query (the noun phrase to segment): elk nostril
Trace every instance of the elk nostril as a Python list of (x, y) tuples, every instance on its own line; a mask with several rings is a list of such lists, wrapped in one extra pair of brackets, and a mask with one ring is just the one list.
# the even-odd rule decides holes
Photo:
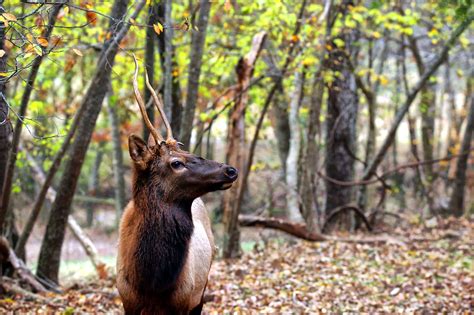
[(227, 177), (231, 178), (231, 179), (236, 177), (238, 173), (238, 171), (234, 168), (229, 166), (229, 167), (226, 168), (224, 172)]

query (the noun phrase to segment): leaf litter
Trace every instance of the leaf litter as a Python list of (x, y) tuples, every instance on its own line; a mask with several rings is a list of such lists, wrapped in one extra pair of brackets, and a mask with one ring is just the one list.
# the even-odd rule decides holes
[[(389, 242), (371, 243), (359, 243), (331, 242), (313, 243), (292, 239), (276, 239), (265, 244), (257, 243), (251, 251), (244, 253), (241, 258), (227, 261), (217, 260), (212, 266), (206, 297), (212, 301), (205, 303), (204, 311), (209, 314), (312, 313), (368, 312), (450, 312), (472, 312), (474, 308), (474, 221), (466, 219), (446, 219), (440, 221), (436, 227), (414, 226), (404, 230), (398, 228), (391, 233), (395, 237), (408, 237), (417, 241), (398, 243)], [(21, 294), (7, 294), (0, 298), (0, 312), (31, 313), (44, 313), (59, 312), (65, 314), (88, 313), (122, 313), (121, 302), (112, 278), (70, 286), (60, 294), (51, 293), (40, 295), (48, 301)]]

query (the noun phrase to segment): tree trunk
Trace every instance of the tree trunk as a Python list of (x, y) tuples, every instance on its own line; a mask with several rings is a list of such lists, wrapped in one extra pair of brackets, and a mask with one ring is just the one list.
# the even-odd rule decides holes
[(470, 153), (471, 147), (471, 143), (474, 131), (474, 96), (470, 94), (470, 108), (469, 113), (467, 118), (467, 122), (465, 132), (462, 142), (461, 147), (461, 154), (464, 154), (458, 158), (456, 166), (456, 173), (455, 177), (453, 190), (449, 205), (449, 210), (454, 216), (459, 217), (463, 215), (464, 209), (464, 200), (466, 181), (466, 176), (468, 164), (468, 158)]
[[(245, 115), (245, 111), (248, 100), (248, 87), (253, 74), (254, 65), (260, 53), (266, 34), (264, 31), (254, 36), (252, 44), (251, 50), (246, 56), (241, 58), (236, 67), (236, 71), (238, 79), (238, 86), (235, 93), (239, 95), (231, 112), (229, 122), (228, 132), (227, 163), (241, 170), (245, 168), (244, 154), (245, 146), (245, 135), (244, 131)], [(225, 234), (224, 239), (223, 254), (224, 258), (236, 258), (240, 253), (239, 243), (240, 235), (238, 220), (239, 211), (238, 204), (239, 192), (242, 188), (242, 181), (240, 180), (224, 193), (224, 214), (223, 221)]]
[[(168, 120), (170, 121), (173, 132), (176, 136), (180, 134), (181, 116), (183, 108), (181, 98), (181, 90), (179, 78), (179, 69), (176, 61), (175, 60), (175, 48), (172, 42), (172, 35), (169, 31), (166, 36), (167, 21), (166, 14), (166, 3), (173, 2), (170, 0), (164, 0), (158, 6), (158, 18), (164, 26), (165, 31), (158, 35), (158, 47), (160, 55), (161, 67), (165, 82), (163, 84), (162, 93), (164, 101), (164, 106), (167, 107), (166, 102), (165, 91), (168, 83), (166, 81), (168, 77), (171, 83), (171, 88), (167, 87), (171, 94), (171, 102), (169, 112), (165, 110)], [(170, 51), (171, 58), (170, 62), (171, 66), (167, 66), (167, 52)], [(166, 37), (167, 36), (171, 36), (171, 40), (167, 41)], [(171, 23), (171, 29), (173, 26)]]
[[(154, 71), (155, 67), (155, 47), (154, 42), (156, 35), (153, 25), (157, 22), (157, 7), (154, 1), (150, 1), (149, 5), (147, 27), (146, 26), (145, 53), (145, 70), (148, 75), (149, 81), (151, 86), (155, 86), (155, 75)], [(154, 117), (154, 106), (148, 106), (146, 109), (147, 115), (152, 123), (155, 121)], [(145, 102), (149, 101), (151, 97), (151, 93), (146, 86), (145, 79), (144, 81), (144, 96)], [(148, 139), (149, 135), (149, 130), (146, 125), (142, 118), (143, 132), (143, 139)]]
[(203, 52), (205, 41), (211, 3), (209, 0), (200, 0), (200, 12), (197, 26), (198, 30), (192, 30), (190, 60), (188, 74), (188, 84), (187, 89), (186, 102), (181, 124), (181, 134), (180, 139), (183, 143), (186, 150), (188, 150), (191, 146), (191, 137), (196, 105), (198, 99), (199, 81), (201, 70)]
[(273, 124), (273, 128), (277, 142), (279, 155), (282, 167), (282, 178), (286, 178), (286, 163), (288, 156), (290, 148), (290, 128), (288, 116), (288, 107), (282, 87), (280, 90), (276, 92), (275, 99), (272, 107), (270, 112), (273, 117), (274, 122)]
[[(105, 142), (100, 142), (97, 147), (96, 154), (90, 177), (88, 195), (96, 197), (99, 190), (100, 168), (103, 159)], [(87, 211), (86, 223), (89, 228), (93, 225), (94, 215), (94, 207), (95, 207), (93, 203), (88, 203), (86, 211)]]
[[(435, 84), (429, 82), (420, 90), (420, 99), (419, 108), (421, 115), (421, 136), (423, 151), (423, 156), (424, 160), (433, 160), (433, 150), (435, 115), (435, 88), (436, 88)], [(408, 37), (409, 42), (409, 46), (415, 60), (420, 77), (426, 72), (426, 66), (420, 54), (416, 40), (412, 37)], [(424, 165), (424, 171), (429, 187), (433, 180), (433, 164)], [(430, 203), (430, 210), (434, 206)]]
[(167, 117), (169, 121), (173, 124), (173, 100), (172, 95), (173, 83), (173, 68), (172, 64), (173, 50), (173, 46), (172, 42), (173, 38), (173, 23), (171, 15), (172, 13), (172, 0), (163, 0), (164, 6), (164, 32), (163, 30), (164, 38), (164, 74), (163, 72), (164, 80), (164, 89), (163, 93), (164, 97), (164, 110)]
[[(269, 113), (273, 131), (277, 140), (279, 157), (281, 162), (281, 173), (282, 179), (286, 178), (286, 162), (288, 157), (290, 144), (290, 130), (288, 114), (288, 103), (285, 97), (285, 92), (281, 80), (282, 74), (276, 63), (272, 54), (268, 53), (261, 57), (268, 67), (268, 72), (272, 74), (274, 84), (277, 84), (277, 90), (275, 94), (273, 103)], [(275, 48), (270, 41), (266, 41), (265, 47), (267, 51), (272, 52)]]
[(316, 223), (315, 216), (315, 209), (317, 206), (317, 197), (315, 194), (315, 175), (317, 171), (319, 157), (319, 153), (316, 140), (317, 133), (320, 129), (320, 116), (324, 90), (324, 83), (320, 75), (322, 72), (318, 71), (315, 76), (311, 98), (311, 105), (308, 121), (308, 129), (306, 135), (307, 146), (303, 158), (303, 170), (301, 188), (301, 196), (303, 204), (303, 214), (306, 224), (311, 231), (313, 231)]
[[(6, 100), (6, 82), (3, 76), (0, 80), (0, 201), (3, 197), (2, 194), (9, 153), (11, 148), (11, 139), (12, 127), (8, 116), (9, 110)], [(4, 23), (0, 23), (0, 49), (5, 51), (5, 27)], [(4, 73), (7, 72), (7, 61), (8, 55), (6, 52), (0, 59), (0, 72)], [(3, 5), (4, 0), (0, 0), (0, 14), (5, 12)], [(1, 223), (4, 219), (0, 219)], [(7, 215), (2, 213), (2, 216)]]
[(286, 197), (287, 201), (288, 215), (289, 219), (294, 222), (304, 222), (303, 218), (300, 211), (300, 198), (298, 186), (298, 165), (301, 141), (299, 114), (299, 110), (303, 96), (304, 80), (304, 73), (297, 71), (294, 77), (294, 90), (291, 98), (289, 110), (290, 142), (289, 152), (286, 164), (286, 176), (287, 192)]
[[(22, 119), (18, 119), (15, 125), (12, 142), (11, 151), (9, 155), (8, 162), (2, 188), (2, 194), (0, 204), (0, 234), (2, 234), (3, 225), (8, 212), (13, 181), (15, 166), (18, 154), (18, 149), (23, 123)], [(26, 86), (21, 100), (20, 107), (17, 113), (18, 117), (25, 117), (31, 94), (32, 94), (39, 68), (45, 56), (48, 52), (46, 47), (41, 47), (42, 53), (41, 55), (37, 56), (33, 62), (31, 69), (26, 82)], [(63, 4), (54, 5), (54, 7), (49, 16), (49, 22), (42, 36), (48, 41), (52, 33), (59, 12)]]
[[(372, 158), (376, 147), (376, 127), (375, 122), (377, 115), (377, 96), (380, 85), (380, 80), (376, 79), (374, 84), (371, 84), (370, 77), (370, 72), (369, 70), (367, 83), (371, 89), (371, 93), (366, 95), (369, 117), (368, 134), (365, 149), (365, 158), (364, 160), (366, 166)], [(382, 74), (389, 51), (388, 49), (389, 45), (386, 39), (383, 44), (384, 46), (382, 50), (379, 63), (375, 73), (378, 77)], [(358, 205), (360, 209), (367, 209), (367, 195), (368, 185), (360, 185), (358, 193)], [(372, 47), (370, 43), (369, 56), (369, 69), (372, 69), (373, 64)]]
[[(110, 94), (109, 94), (107, 105), (108, 114), (112, 133), (113, 159), (113, 167), (115, 186), (114, 190), (115, 192), (116, 225), (118, 227), (120, 220), (122, 212), (126, 205), (126, 192), (124, 174), (123, 157), (120, 134), (120, 123), (119, 118), (117, 114), (117, 104), (112, 104), (111, 101)], [(113, 92), (109, 90), (109, 93)]]
[[(110, 76), (115, 56), (118, 50), (118, 45), (127, 33), (131, 23), (123, 23), (129, 2), (128, 0), (116, 0), (112, 9), (112, 21), (109, 29), (111, 33), (111, 40), (106, 43), (99, 57), (98, 65), (90, 86), (84, 98), (83, 103), (85, 109), (83, 118), (79, 123), (74, 141), (59, 185), (60, 189), (54, 201), (39, 255), (37, 275), (46, 278), (58, 284), (58, 276), (61, 250), (68, 216), (76, 187), (85, 156), (96, 121), (101, 109), (103, 100), (109, 86)], [(146, 2), (142, 0), (137, 4), (136, 9), (131, 18), (135, 19)]]
[[(327, 54), (329, 55), (327, 68), (332, 70), (334, 74), (338, 72), (341, 74), (334, 78), (332, 85), (328, 86), (327, 121), (326, 174), (332, 178), (343, 181), (352, 181), (354, 173), (354, 163), (356, 132), (356, 124), (358, 105), (359, 102), (356, 87), (355, 77), (351, 70), (344, 52), (340, 51), (333, 43), (333, 49)], [(350, 203), (353, 194), (353, 190), (351, 186), (341, 186), (329, 181), (326, 181), (327, 194), (325, 212), (328, 217), (332, 210), (339, 207)], [(357, 30), (346, 30), (340, 37), (344, 42), (346, 47), (353, 47), (358, 38)], [(346, 14), (349, 6), (353, 2), (344, 0), (342, 6), (341, 11)], [(344, 225), (350, 226), (349, 216), (345, 216)]]

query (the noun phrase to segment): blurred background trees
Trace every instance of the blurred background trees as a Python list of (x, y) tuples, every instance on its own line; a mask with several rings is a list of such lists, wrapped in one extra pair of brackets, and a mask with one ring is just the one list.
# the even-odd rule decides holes
[[(68, 219), (75, 217), (93, 235), (97, 230), (115, 234), (122, 210), (130, 198), (130, 170), (125, 139), (132, 133), (147, 135), (133, 97), (131, 82), (133, 70), (132, 53), (136, 54), (142, 64), (140, 81), (147, 101), (150, 96), (144, 84), (145, 70), (163, 99), (173, 130), (186, 149), (202, 156), (230, 163), (240, 168), (240, 183), (228, 192), (207, 197), (224, 257), (236, 257), (240, 249), (239, 215), (282, 218), (310, 233), (337, 228), (353, 231), (364, 226), (362, 220), (374, 225), (385, 223), (392, 216), (410, 214), (420, 220), (436, 215), (463, 215), (472, 213), (474, 174), (472, 156), (473, 110), (473, 13), (469, 1), (231, 1), (127, 1), (100, 2), (86, 1), (71, 2), (11, 1), (1, 4), (0, 15), (0, 228), (18, 255), (37, 265), (37, 275), (57, 284), (66, 227), (75, 228)], [(47, 191), (50, 186), (58, 193), (53, 196)], [(153, 118), (153, 106), (148, 106), (149, 116)], [(43, 173), (43, 182), (38, 180), (38, 171)]]

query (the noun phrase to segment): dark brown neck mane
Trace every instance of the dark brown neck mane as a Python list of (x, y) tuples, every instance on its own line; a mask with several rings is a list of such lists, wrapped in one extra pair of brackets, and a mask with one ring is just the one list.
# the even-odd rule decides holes
[(173, 290), (184, 266), (188, 254), (189, 244), (193, 230), (193, 224), (191, 212), (192, 201), (176, 202), (165, 202), (166, 198), (162, 189), (150, 184), (153, 181), (143, 180), (143, 183), (135, 182), (133, 197), (136, 209), (143, 217), (138, 236), (138, 246), (135, 254), (136, 262), (135, 269), (139, 293), (144, 295), (156, 297), (158, 292), (165, 302), (169, 295)]

